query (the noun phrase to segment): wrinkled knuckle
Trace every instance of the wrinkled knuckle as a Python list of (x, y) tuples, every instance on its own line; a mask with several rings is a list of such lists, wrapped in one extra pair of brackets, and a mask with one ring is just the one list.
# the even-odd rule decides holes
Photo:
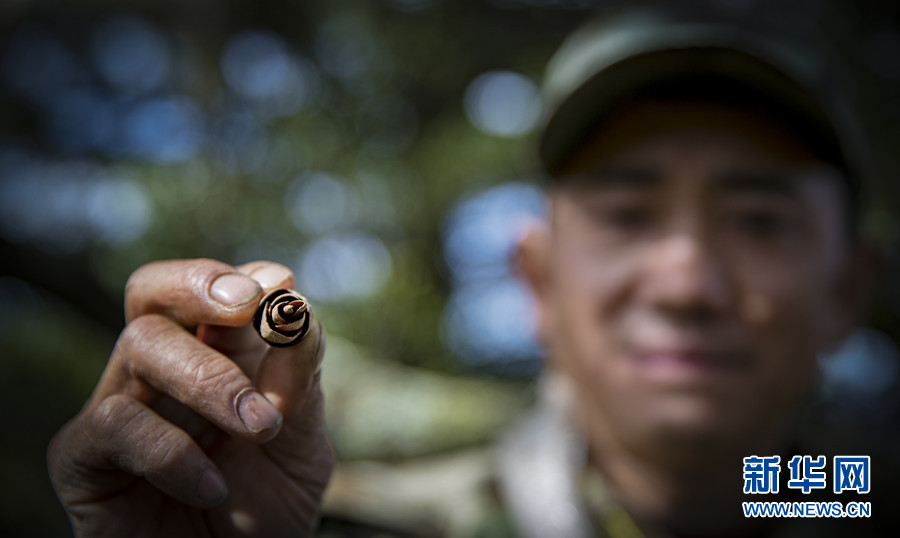
[(130, 354), (131, 350), (141, 349), (152, 343), (160, 341), (166, 341), (171, 334), (171, 327), (164, 316), (157, 314), (145, 314), (137, 317), (127, 324), (120, 335), (119, 339), (116, 346), (119, 353)]
[(189, 398), (194, 401), (201, 401), (208, 400), (211, 394), (233, 395), (249, 384), (249, 380), (234, 366), (223, 360), (204, 359), (197, 361), (191, 367), (189, 374), (191, 381), (189, 385)]
[(205, 295), (206, 291), (212, 283), (215, 278), (224, 273), (234, 272), (234, 268), (224, 263), (217, 260), (206, 258), (200, 258), (189, 261), (185, 273), (185, 278), (189, 288), (195, 291), (196, 293)]
[(175, 469), (185, 460), (189, 450), (189, 446), (190, 442), (189, 437), (185, 432), (176, 428), (168, 428), (155, 437), (147, 459), (148, 464), (147, 473), (155, 473), (164, 474)]
[(159, 330), (158, 326), (160, 321), (158, 314), (144, 314), (134, 319), (125, 326), (120, 336), (120, 345), (125, 346), (131, 345), (142, 340), (152, 335)]
[(125, 285), (125, 294), (127, 299), (130, 292), (138, 285), (150, 268), (161, 262), (152, 262), (147, 264), (146, 264), (139, 267), (129, 275)]
[(129, 398), (122, 395), (113, 395), (105, 398), (86, 415), (84, 425), (85, 442), (100, 454), (109, 455), (115, 453), (115, 447), (122, 444), (130, 429), (129, 425), (133, 423), (135, 414), (129, 403)]
[(127, 423), (131, 422), (134, 418), (135, 412), (128, 412), (131, 406), (130, 399), (126, 396), (119, 394), (114, 394), (105, 398), (95, 407), (90, 411), (86, 421), (89, 429), (94, 435), (104, 437), (111, 437), (123, 429)]
[(60, 446), (64, 444), (63, 430), (61, 429), (54, 434), (49, 441), (45, 455), (51, 472), (53, 471), (53, 463), (58, 460), (58, 456), (64, 449)]
[(126, 282), (123, 295), (124, 299), (123, 303), (126, 319), (132, 318), (136, 312), (136, 295), (140, 295), (138, 290), (143, 287), (143, 282), (146, 278), (145, 275), (149, 272), (149, 268), (159, 262), (152, 263), (143, 265), (130, 274)]
[(53, 436), (48, 444), (46, 455), (47, 468), (50, 481), (59, 498), (65, 503), (63, 492), (68, 484), (72, 483), (76, 468), (75, 462), (84, 455), (85, 451), (89, 451), (93, 447), (77, 442), (77, 437), (72, 434), (72, 429), (82, 416), (78, 416), (70, 421)]
[(71, 422), (65, 425), (52, 436), (48, 444), (46, 454), (48, 469), (52, 477), (56, 475), (65, 455), (73, 452), (76, 447), (71, 447), (71, 437), (68, 433), (71, 426)]

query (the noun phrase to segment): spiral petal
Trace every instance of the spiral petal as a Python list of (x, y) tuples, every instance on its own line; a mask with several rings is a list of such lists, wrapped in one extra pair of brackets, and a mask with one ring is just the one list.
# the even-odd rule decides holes
[(254, 328), (263, 339), (270, 345), (278, 347), (287, 347), (301, 342), (308, 332), (312, 314), (307, 299), (294, 290), (278, 289), (267, 294), (261, 301), (254, 318)]

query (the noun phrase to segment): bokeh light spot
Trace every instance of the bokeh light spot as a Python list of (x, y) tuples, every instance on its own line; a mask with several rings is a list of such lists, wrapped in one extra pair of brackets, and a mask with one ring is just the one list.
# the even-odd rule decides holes
[(309, 246), (298, 258), (296, 272), (299, 289), (313, 300), (324, 302), (338, 302), (364, 299), (375, 293), (386, 283), (392, 272), (391, 256), (383, 242), (375, 236), (364, 232), (351, 232), (320, 239)]
[(136, 240), (146, 232), (153, 220), (153, 208), (149, 195), (140, 183), (131, 179), (111, 176), (101, 168), (79, 161), (66, 161), (54, 163), (37, 161), (20, 161), (14, 169), (4, 167), (7, 181), (0, 182), (0, 233), (12, 241), (34, 243), (45, 249), (66, 252), (77, 251), (90, 242), (121, 244)]
[(536, 219), (543, 218), (544, 206), (544, 195), (537, 187), (525, 183), (511, 182), (494, 187), (465, 199), (454, 208), (444, 228), (444, 246), (445, 260), (456, 282), (467, 282), (500, 276), (509, 272), (509, 259), (521, 234)]
[(149, 99), (137, 105), (128, 116), (126, 128), (129, 146), (135, 153), (152, 161), (161, 162), (181, 161), (191, 157), (197, 152), (204, 137), (203, 118), (198, 108), (192, 100), (182, 97), (175, 96)]
[(292, 114), (310, 103), (315, 92), (315, 72), (312, 66), (294, 55), (279, 37), (271, 33), (259, 31), (244, 31), (232, 37), (224, 49), (221, 62), (222, 72), (229, 87), (238, 95), (257, 106), (258, 111), (268, 116), (282, 116)]
[(302, 176), (294, 181), (289, 188), (285, 200), (285, 208), (289, 218), (299, 230), (310, 233), (320, 233), (339, 228), (348, 228), (356, 222), (359, 212), (360, 202), (356, 193), (342, 180), (321, 172), (314, 172)]
[(490, 281), (464, 285), (455, 290), (444, 312), (443, 323), (443, 336), (448, 347), (465, 362), (477, 365), (537, 358), (539, 349), (536, 340), (535, 308), (530, 294), (519, 281), (510, 276)]
[(510, 260), (520, 238), (539, 219), (543, 219), (545, 201), (543, 193), (535, 186), (519, 182), (509, 182), (488, 189), (463, 199), (452, 211), (445, 225), (443, 238), (445, 259), (455, 282), (455, 289), (443, 312), (442, 331), (445, 344), (464, 361), (471, 364), (484, 365), (515, 362), (535, 370), (538, 347), (536, 340), (533, 302), (529, 292), (513, 275)]
[(478, 129), (489, 134), (502, 137), (516, 137), (524, 135), (533, 129), (539, 117), (541, 109), (540, 98), (536, 85), (528, 78), (520, 74), (509, 71), (496, 70), (485, 73), (476, 78), (467, 88), (464, 100), (464, 108), (469, 121)]

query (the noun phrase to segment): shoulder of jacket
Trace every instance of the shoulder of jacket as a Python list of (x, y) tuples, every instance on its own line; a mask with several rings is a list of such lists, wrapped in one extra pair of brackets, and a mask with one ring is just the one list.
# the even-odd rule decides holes
[(494, 470), (494, 450), (490, 447), (479, 447), (439, 455), (394, 462), (357, 461), (341, 463), (336, 469), (325, 495), (323, 506), (324, 517), (382, 529), (390, 529), (401, 535), (424, 536), (467, 536), (499, 502), (496, 493)]

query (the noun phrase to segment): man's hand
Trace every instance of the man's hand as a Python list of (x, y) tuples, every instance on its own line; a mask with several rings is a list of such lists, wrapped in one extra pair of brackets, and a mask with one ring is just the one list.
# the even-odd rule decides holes
[(141, 267), (129, 279), (125, 296), (126, 323), (99, 383), (83, 409), (54, 436), (47, 453), (51, 479), (78, 536), (310, 536), (317, 521), (321, 496), (330, 476), (334, 457), (325, 435), (318, 378), (324, 347), (324, 329), (315, 321), (303, 342), (290, 348), (268, 348), (249, 326), (262, 295), (270, 289), (294, 287), (294, 277), (286, 267), (262, 261), (235, 268), (213, 260), (162, 261)]

